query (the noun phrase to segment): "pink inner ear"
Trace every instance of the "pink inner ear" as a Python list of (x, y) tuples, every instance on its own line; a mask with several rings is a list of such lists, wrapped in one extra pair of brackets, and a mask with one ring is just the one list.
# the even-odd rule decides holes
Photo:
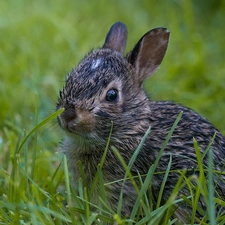
[(153, 37), (155, 38), (150, 37), (148, 38), (144, 38), (144, 39), (141, 46), (141, 52), (139, 60), (139, 66), (142, 68), (146, 67), (159, 66), (161, 63), (165, 54), (165, 53), (167, 46), (167, 39), (168, 35), (166, 32), (167, 36), (165, 34), (160, 37), (161, 38)]
[(166, 52), (167, 47), (169, 38), (169, 32), (164, 28), (157, 28), (148, 32), (142, 37), (128, 56), (128, 60), (135, 68), (141, 83), (147, 77), (153, 74), (159, 67), (161, 63)]

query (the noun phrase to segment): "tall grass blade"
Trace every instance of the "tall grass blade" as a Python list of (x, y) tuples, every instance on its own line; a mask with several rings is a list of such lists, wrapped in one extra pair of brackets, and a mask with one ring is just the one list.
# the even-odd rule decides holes
[(151, 179), (150, 179), (153, 175), (154, 172), (152, 166), (150, 167), (144, 182), (141, 186), (141, 189), (137, 197), (137, 199), (134, 205), (130, 216), (132, 220), (133, 219), (134, 219), (136, 215), (138, 210), (140, 207), (140, 202), (142, 207), (145, 207), (145, 205), (143, 201), (141, 201), (141, 200), (143, 196), (144, 195), (145, 195), (150, 185)]
[[(111, 120), (111, 127), (109, 135), (106, 146), (101, 159), (100, 163), (99, 167), (100, 165), (100, 168), (101, 170), (105, 161), (106, 156), (108, 151), (111, 138), (113, 127), (113, 123)], [(97, 172), (92, 183), (90, 191), (89, 190), (90, 195), (92, 195), (94, 191), (94, 190), (96, 187), (96, 185), (98, 181), (98, 172)]]
[[(133, 184), (136, 191), (138, 194), (138, 189), (136, 184), (135, 183), (135, 182), (131, 176), (130, 170), (138, 155), (145, 141), (151, 130), (151, 127), (149, 127), (141, 141), (137, 148), (133, 154), (128, 164), (128, 166), (124, 163), (126, 173), (125, 174), (121, 189), (120, 196), (118, 204), (118, 207), (117, 212), (119, 216), (122, 209), (123, 193), (124, 186), (127, 179), (127, 176), (128, 178), (133, 180), (132, 184)], [(119, 152), (115, 149), (114, 150), (118, 152), (117, 153), (119, 156)], [(122, 161), (122, 156), (121, 159)]]
[(66, 189), (67, 197), (67, 202), (70, 213), (71, 219), (74, 224), (75, 222), (75, 217), (72, 203), (71, 194), (70, 185), (69, 174), (67, 160), (65, 155), (64, 154), (63, 159), (64, 170), (65, 176)]
[[(112, 147), (112, 149), (115, 155), (116, 155), (124, 169), (125, 169), (125, 175), (123, 184), (124, 186), (127, 177), (128, 177), (134, 188), (139, 197), (140, 195), (140, 191), (130, 171), (130, 169), (132, 166), (144, 142), (146, 138), (150, 132), (151, 128), (149, 128), (146, 133), (141, 142), (141, 143), (136, 150), (133, 155), (128, 165), (130, 166), (127, 166), (124, 160), (116, 148)], [(167, 144), (169, 141), (178, 123), (182, 116), (183, 112), (181, 111), (178, 115), (174, 123), (163, 144), (151, 169), (149, 173), (147, 174), (149, 175), (148, 180), (151, 180), (157, 167), (159, 161)], [(122, 188), (119, 201), (118, 208), (118, 215), (121, 211), (122, 207), (122, 202), (123, 188)], [(134, 218), (134, 214), (133, 212), (131, 218)], [(137, 207), (135, 204), (135, 209), (136, 211)]]
[(18, 149), (17, 153), (19, 153), (26, 142), (33, 133), (34, 133), (43, 126), (47, 123), (55, 118), (63, 112), (65, 110), (62, 108), (60, 109), (49, 116), (45, 119), (32, 129), (24, 139), (20, 145)]
[[(37, 145), (37, 132), (34, 132), (34, 142), (32, 154), (32, 160), (33, 164), (32, 162), (31, 172), (31, 176), (33, 179), (34, 175), (35, 167), (36, 153), (37, 147), (36, 149)], [(38, 124), (38, 95), (39, 94), (35, 93), (35, 103), (36, 101), (35, 110), (35, 128)]]
[(209, 200), (208, 198), (209, 204), (208, 208), (209, 220), (211, 225), (216, 225), (215, 212), (214, 192), (214, 188), (213, 173), (213, 153), (211, 148), (208, 153), (208, 185)]
[(194, 223), (197, 211), (199, 204), (198, 205), (201, 195), (202, 195), (205, 201), (206, 207), (208, 207), (208, 197), (207, 182), (206, 182), (207, 180), (205, 176), (204, 167), (202, 158), (200, 149), (197, 142), (195, 138), (193, 138), (194, 147), (196, 155), (198, 166), (199, 175), (197, 179), (198, 185), (196, 185), (195, 190), (195, 195), (193, 201), (192, 218), (192, 223)]
[(156, 205), (156, 207), (157, 209), (160, 205), (162, 198), (164, 188), (169, 174), (172, 162), (172, 157), (170, 154), (170, 158), (167, 169), (165, 172), (165, 173), (160, 189)]

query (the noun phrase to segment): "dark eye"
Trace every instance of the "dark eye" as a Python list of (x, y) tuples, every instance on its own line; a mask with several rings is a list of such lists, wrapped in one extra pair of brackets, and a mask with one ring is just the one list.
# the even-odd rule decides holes
[(113, 102), (117, 101), (118, 99), (118, 90), (115, 89), (111, 89), (107, 91), (109, 92), (106, 93), (106, 101)]

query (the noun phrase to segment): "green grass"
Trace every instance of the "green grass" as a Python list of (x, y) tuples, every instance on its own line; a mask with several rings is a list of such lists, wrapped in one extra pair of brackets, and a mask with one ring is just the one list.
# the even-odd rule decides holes
[[(94, 213), (88, 202), (88, 192), (85, 188), (84, 181), (80, 180), (78, 194), (71, 186), (65, 159), (59, 151), (58, 144), (61, 140), (62, 134), (56, 123), (54, 112), (59, 90), (64, 84), (65, 76), (82, 58), (88, 51), (102, 45), (106, 34), (110, 26), (117, 21), (122, 21), (127, 25), (129, 34), (127, 53), (146, 31), (159, 26), (167, 27), (171, 32), (168, 50), (159, 71), (152, 77), (146, 80), (145, 87), (147, 93), (153, 100), (173, 100), (190, 107), (209, 119), (221, 132), (225, 135), (225, 123), (224, 119), (225, 107), (225, 78), (225, 37), (224, 24), (225, 2), (221, 0), (215, 1), (189, 1), (185, 0), (175, 1), (131, 0), (111, 1), (99, 0), (95, 1), (71, 0), (64, 2), (53, 0), (48, 1), (2, 0), (0, 4), (0, 115), (0, 224), (91, 224), (93, 220), (98, 224), (105, 222), (111, 223), (115, 220), (120, 224), (131, 224), (130, 220), (135, 220), (136, 213), (143, 216), (137, 224), (143, 224), (150, 220), (152, 224), (159, 224), (163, 216), (167, 220), (166, 224), (174, 224), (174, 220), (170, 219), (173, 210), (173, 203), (185, 201), (193, 205), (193, 216), (199, 209), (196, 203), (199, 195), (203, 195), (209, 207), (201, 224), (206, 224), (208, 219), (214, 224), (225, 224), (222, 216), (215, 217), (212, 209), (218, 205), (225, 205), (221, 199), (213, 199), (212, 167), (208, 167), (209, 190), (204, 187), (206, 183), (204, 175), (197, 177), (186, 178), (184, 173), (180, 171), (181, 177), (171, 196), (163, 206), (159, 197), (156, 209), (148, 202), (149, 198), (145, 191), (149, 184), (146, 180), (138, 191), (140, 195), (135, 206), (132, 216), (124, 221), (119, 214), (122, 203), (122, 199), (116, 215), (105, 203), (104, 186), (102, 186), (102, 214)], [(176, 199), (176, 194), (184, 180), (191, 193), (199, 193), (191, 200), (187, 195), (180, 199)], [(201, 157), (211, 157), (211, 150), (207, 156), (200, 156), (197, 145), (194, 145), (198, 156), (199, 170), (203, 169), (201, 165)], [(96, 178), (101, 183), (101, 168), (99, 168)], [(150, 168), (147, 177), (151, 177), (154, 172), (154, 168)], [(169, 164), (164, 176), (166, 181), (170, 169)], [(196, 191), (195, 183), (199, 184)], [(124, 165), (129, 172), (129, 166)]]
[[(78, 181), (78, 191), (74, 190), (70, 182), (69, 173), (65, 156), (57, 154), (57, 158), (51, 155), (51, 169), (47, 171), (43, 168), (48, 166), (45, 161), (47, 156), (41, 152), (37, 152), (37, 146), (39, 135), (39, 130), (63, 111), (59, 110), (48, 117), (36, 125), (32, 131), (27, 134), (22, 133), (12, 155), (8, 156), (11, 167), (6, 171), (3, 167), (0, 171), (1, 178), (0, 201), (0, 224), (108, 224), (112, 224), (116, 222), (118, 224), (176, 224), (177, 220), (172, 218), (177, 204), (184, 203), (191, 206), (192, 210), (189, 222), (191, 224), (199, 223), (204, 224), (223, 224), (225, 224), (224, 213), (222, 212), (215, 216), (215, 207), (225, 206), (225, 202), (221, 199), (214, 198), (214, 186), (212, 176), (218, 171), (213, 171), (212, 153), (210, 148), (211, 142), (206, 150), (204, 155), (201, 155), (197, 142), (193, 140), (197, 157), (199, 176), (185, 177), (185, 171), (171, 171), (170, 168), (172, 161), (171, 157), (166, 171), (164, 171), (164, 177), (159, 195), (156, 203), (152, 202), (151, 183), (152, 178), (156, 172), (156, 168), (166, 146), (172, 135), (174, 130), (182, 115), (181, 112), (161, 148), (155, 162), (149, 169), (147, 174), (136, 177), (132, 177), (130, 170), (147, 136), (152, 130), (148, 130), (130, 160), (127, 166), (117, 149), (113, 148), (114, 152), (119, 159), (126, 172), (124, 180), (129, 179), (137, 193), (137, 198), (129, 218), (122, 218), (121, 213), (123, 202), (122, 188), (117, 211), (118, 212), (114, 212), (107, 203), (105, 188), (108, 184), (104, 184), (101, 169), (104, 162), (105, 155), (104, 153), (96, 175), (96, 178), (89, 191), (86, 185), (84, 177)], [(179, 173), (180, 177), (166, 202), (162, 202), (162, 195), (169, 173)], [(89, 202), (89, 198), (97, 183), (100, 185), (100, 192), (99, 197), (103, 205), (94, 205)], [(185, 186), (190, 193), (186, 196), (178, 196), (179, 191)], [(201, 195), (206, 203), (206, 209), (203, 209), (197, 204)], [(208, 157), (209, 166), (206, 171), (202, 162), (204, 157)], [(29, 142), (31, 138), (34, 144), (29, 148)], [(204, 216), (201, 221), (198, 217), (198, 213)], [(136, 180), (139, 179), (140, 186), (137, 185)], [(106, 146), (105, 154), (108, 147)], [(32, 158), (31, 163), (29, 159)]]

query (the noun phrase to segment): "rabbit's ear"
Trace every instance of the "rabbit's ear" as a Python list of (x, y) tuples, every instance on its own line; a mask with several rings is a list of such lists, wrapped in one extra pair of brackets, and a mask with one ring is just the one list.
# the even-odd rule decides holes
[(105, 42), (103, 46), (103, 48), (108, 48), (114, 50), (116, 50), (123, 54), (126, 47), (127, 37), (127, 29), (125, 25), (121, 22), (117, 22), (111, 27), (106, 37)]
[(130, 63), (134, 66), (136, 71), (138, 75), (138, 79), (140, 82), (140, 84), (142, 84), (145, 78), (153, 74), (159, 67), (166, 52), (167, 47), (169, 39), (169, 31), (165, 28), (156, 28), (148, 32), (140, 39), (131, 52), (127, 55), (127, 59), (129, 63)]

